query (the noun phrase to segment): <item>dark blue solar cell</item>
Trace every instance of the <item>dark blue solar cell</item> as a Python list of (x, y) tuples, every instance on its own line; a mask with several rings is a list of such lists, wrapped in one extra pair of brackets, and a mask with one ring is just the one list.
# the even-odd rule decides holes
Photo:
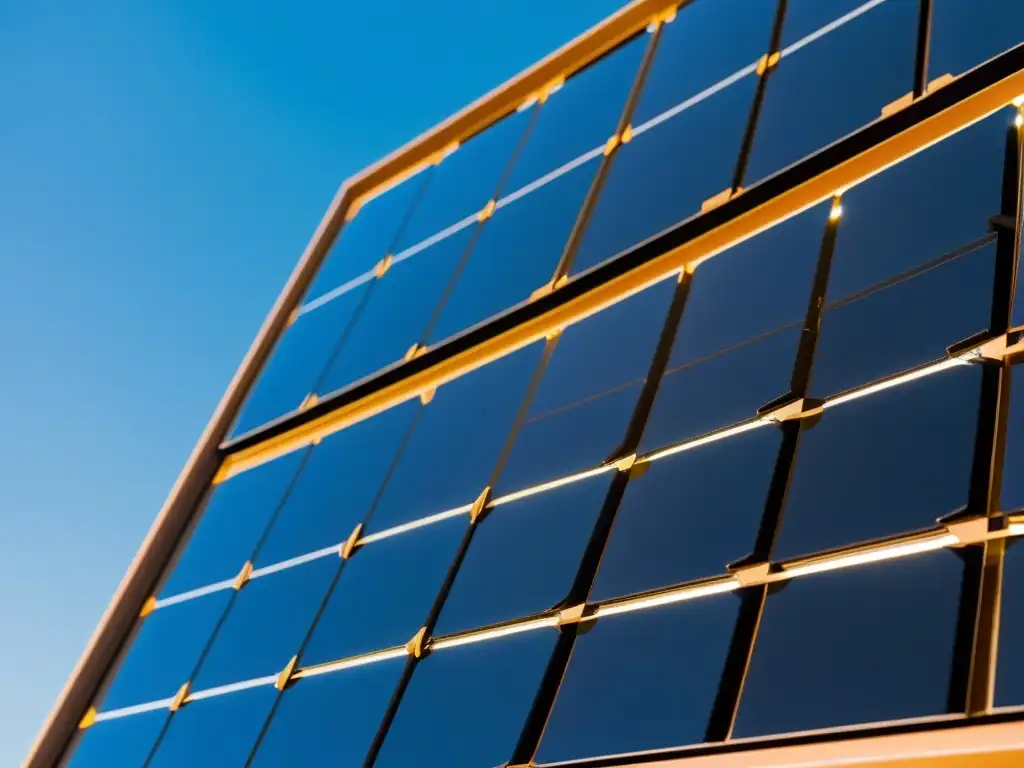
[(999, 650), (997, 661), (994, 701), (996, 706), (1011, 706), (1024, 704), (1024, 666), (1019, 650), (1024, 642), (1024, 546), (1019, 539), (1010, 539), (1007, 543), (1004, 565), (999, 626)]
[(361, 765), (382, 720), (405, 663), (405, 659), (395, 659), (299, 680), (285, 691), (252, 763), (252, 768), (278, 768), (282, 766), (305, 766), (328, 765), (351, 766)]
[(578, 637), (537, 755), (537, 762), (544, 763), (686, 745), (703, 742), (740, 604), (736, 596), (726, 595), (599, 620), (594, 627)]
[(611, 473), (495, 507), (489, 512), (475, 532), (434, 631), (435, 635), (449, 634), (534, 614), (558, 606), (567, 596), (609, 488)]
[(476, 215), (498, 192), (499, 184), (509, 165), (531, 119), (529, 112), (508, 115), (464, 143), (455, 152), (444, 158), (432, 174), (408, 221), (402, 229), (394, 249), (396, 254), (438, 233), (468, 216)]
[(102, 701), (101, 712), (173, 697), (184, 683), (189, 681), (212, 634), (234, 594), (233, 590), (226, 590), (156, 610), (144, 619)]
[(374, 510), (367, 531), (378, 531), (473, 502), (488, 483), (530, 381), (540, 361), (543, 345), (534, 345), (485, 366), (440, 387), (432, 401), (426, 406)]
[(989, 217), (999, 213), (1005, 140), (1009, 117), (1002, 111), (891, 168), (847, 192), (843, 198), (843, 215), (838, 229), (827, 294), (832, 302), (955, 251), (987, 234)]
[(301, 315), (286, 329), (251, 390), (233, 429), (233, 435), (241, 435), (297, 409), (303, 401), (314, 389), (336, 347), (367, 295), (368, 286), (364, 284), (328, 302), (319, 308)]
[(172, 717), (167, 731), (147, 768), (167, 768), (185, 766), (192, 768), (243, 768), (277, 697), (277, 691), (271, 684), (189, 703)]
[(964, 367), (926, 377), (826, 410), (819, 423), (803, 431), (773, 558), (779, 560), (896, 534), (935, 527), (936, 520), (966, 504), (970, 482), (980, 390), (980, 368)]
[(862, 13), (878, 4), (877, 0), (871, 5), (863, 0), (789, 0), (787, 4), (781, 43), (783, 49), (819, 31), (827, 25), (838, 22), (851, 13)]
[(931, 79), (947, 73), (959, 75), (1024, 41), (1024, 5), (1016, 0), (936, 0), (933, 7), (929, 57), (929, 70)]
[(709, 96), (670, 118), (643, 131), (637, 126), (631, 140), (615, 151), (608, 176), (572, 265), (573, 273), (582, 272), (699, 213), (703, 202), (720, 193), (731, 185), (757, 82), (755, 75), (749, 75), (727, 88)]
[(155, 744), (169, 714), (166, 708), (125, 717), (96, 723), (87, 730), (81, 732), (77, 742), (71, 746), (70, 760), (65, 764), (66, 768), (140, 768)]
[(499, 639), (434, 652), (417, 666), (375, 764), (376, 768), (406, 768), (412, 764), (422, 768), (477, 768), (502, 765), (510, 758), (537, 690), (557, 636), (556, 631), (537, 630)]
[(668, 368), (659, 385), (657, 396), (640, 445), (641, 454), (669, 444), (694, 437), (754, 417), (759, 408), (789, 391), (792, 372), (801, 335), (801, 326), (793, 325), (718, 355), (695, 362), (676, 362), (684, 355), (677, 339)]
[(850, 302), (827, 307), (823, 315), (810, 389), (815, 396), (828, 396), (946, 357), (946, 348), (990, 328), (995, 247), (990, 244), (942, 264), (907, 280), (893, 284)]
[[(776, 0), (699, 0), (685, 4), (680, 10), (676, 20), (664, 26), (658, 46), (631, 122), (635, 127), (684, 102), (755, 62), (768, 49), (776, 8)], [(723, 36), (724, 28), (730, 31)]]
[(732, 736), (741, 738), (943, 714), (946, 710), (963, 570), (962, 560), (954, 553), (946, 551), (795, 579), (767, 599)]
[(498, 208), (482, 229), (468, 261), (430, 334), (430, 343), (442, 340), (529, 298), (530, 294), (552, 278), (599, 163), (597, 159), (592, 160), (529, 193)]
[(313, 448), (284, 505), (276, 517), (254, 561), (257, 568), (339, 544), (347, 539), (356, 524), (364, 519), (419, 409), (418, 401), (409, 401), (327, 437)]
[[(912, 90), (918, 19), (918, 4), (913, 2), (885, 2), (796, 50), (783, 50), (781, 59), (768, 80), (746, 176), (748, 184), (762, 179), (879, 118), (883, 107)], [(793, 0), (794, 16), (801, 5), (820, 4), (820, 0)]]
[(1003, 511), (1014, 511), (1024, 509), (1024, 474), (1017, 469), (1024, 465), (1024, 367), (1016, 366), (1010, 369), (1010, 396), (1004, 464), (999, 509)]
[(307, 302), (317, 299), (371, 270), (388, 252), (430, 175), (430, 170), (413, 176), (369, 201), (359, 208), (354, 218), (344, 224), (338, 239), (332, 247), (306, 295)]
[(546, 368), (529, 411), (531, 416), (546, 413), (561, 407), (644, 379), (648, 372), (676, 287), (675, 279), (667, 279), (566, 329), (561, 336)]
[(649, 39), (648, 35), (640, 34), (568, 79), (562, 88), (552, 94), (540, 108), (535, 122), (503, 188), (506, 193), (511, 193), (591, 150), (600, 150), (610, 136), (615, 133)]
[(364, 545), (347, 561), (302, 656), (303, 665), (322, 663), (404, 644), (423, 626), (468, 525), (467, 514)]
[(317, 389), (322, 394), (335, 391), (403, 359), (411, 346), (420, 341), (441, 301), (458, 265), (471, 245), (476, 226), (467, 228), (393, 266), (374, 284), (366, 305), (335, 355)]
[(280, 505), (305, 458), (305, 451), (296, 451), (228, 479), (213, 488), (199, 520), (173, 570), (161, 589), (160, 596), (169, 596), (234, 577), (252, 556), (254, 549)]
[(595, 467), (613, 455), (621, 446), (643, 385), (641, 381), (575, 405), (569, 406), (527, 421), (522, 425), (508, 460), (501, 473), (496, 488), (499, 493), (521, 490), (543, 482)]
[(822, 239), (828, 216), (829, 204), (822, 204), (774, 227), (700, 265), (694, 273), (676, 340), (673, 358), (674, 365), (696, 360), (790, 323), (802, 323), (807, 311)]
[(239, 593), (215, 638), (192, 685), (192, 690), (200, 690), (279, 673), (299, 650), (338, 570), (340, 558), (337, 554), (251, 580)]
[(599, 601), (726, 573), (726, 566), (752, 552), (780, 448), (781, 434), (776, 428), (765, 427), (637, 467), (620, 504), (589, 600)]

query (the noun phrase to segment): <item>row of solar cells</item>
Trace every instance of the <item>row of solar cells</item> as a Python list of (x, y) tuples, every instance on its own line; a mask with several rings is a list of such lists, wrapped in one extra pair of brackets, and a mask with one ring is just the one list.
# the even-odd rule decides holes
[[(778, 46), (782, 58), (759, 78), (756, 61), (770, 49), (777, 0), (699, 0), (683, 7), (677, 19), (654, 34), (641, 34), (573, 76), (546, 100), (504, 117), (440, 162), (367, 203), (345, 227), (254, 389), (233, 431), (239, 436), (301, 407), (311, 393), (323, 397), (403, 359), (413, 345), (433, 346), (517, 304), (561, 274), (575, 275), (700, 212), (702, 202), (735, 184), (749, 186), (878, 118), (883, 107), (913, 90), (919, 12), (916, 0), (788, 0)], [(1021, 4), (1004, 0), (936, 0), (932, 22), (930, 77), (961, 73), (1020, 41), (1024, 14)], [(765, 82), (759, 110), (752, 107), (761, 77)], [(918, 223), (907, 215), (905, 230)]]
[[(443, 648), (415, 662), (400, 648), (425, 624), (434, 638), (541, 615), (578, 601), (600, 602), (714, 577), (756, 549), (770, 519), (769, 555), (774, 562), (924, 530), (969, 503), (987, 366), (946, 363), (948, 346), (987, 330), (996, 335), (1007, 327), (1014, 266), (1005, 256), (1003, 173), (1015, 144), (1010, 112), (1000, 112), (845, 193), (838, 221), (823, 203), (705, 262), (691, 276), (671, 277), (564, 331), (441, 387), (430, 403), (409, 402), (218, 485), (100, 703), (99, 721), (84, 731), (70, 765), (96, 765), (243, 765), (256, 748), (254, 765), (362, 761), (401, 678), (404, 688), (376, 765), (495, 765), (509, 759), (563, 631), (544, 625), (514, 636)], [(969, 555), (941, 550), (910, 559), (797, 579), (768, 596), (731, 735), (739, 738), (906, 718), (956, 715), (954, 647)], [(579, 633), (536, 757), (539, 763), (697, 743), (707, 738), (738, 618), (752, 599), (750, 589), (589, 622)], [(832, 398), (909, 371), (933, 374), (827, 408), (819, 419), (753, 429), (702, 445), (701, 437), (757, 420), (759, 408), (787, 393)], [(1024, 547), (1008, 547), (1001, 645), (1011, 647), (1024, 639)], [(1024, 489), (1012, 469), (1024, 447), (1024, 393), (1012, 398), (1001, 510), (1024, 508)], [(394, 657), (298, 680), (278, 696), (275, 676), (297, 652), (301, 669), (392, 648)], [(1024, 670), (1007, 654), (999, 661), (996, 704), (1024, 705)], [(495, 488), (491, 510), (471, 521), (469, 509), (485, 485)], [(167, 704), (184, 681), (199, 695), (172, 715)], [(339, 546), (361, 521), (362, 541), (348, 559), (338, 558)], [(242, 590), (230, 585), (246, 560), (256, 567)], [(589, 470), (597, 473), (544, 491), (543, 483)], [(622, 473), (608, 463), (635, 452), (641, 461)]]

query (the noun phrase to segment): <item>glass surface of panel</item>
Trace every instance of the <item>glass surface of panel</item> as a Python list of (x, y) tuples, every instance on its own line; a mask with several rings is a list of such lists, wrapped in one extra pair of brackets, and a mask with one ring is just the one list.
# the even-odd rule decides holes
[[(795, 0), (787, 4), (780, 44), (783, 49), (803, 40), (808, 36), (818, 32), (827, 25), (840, 22), (850, 14), (858, 14), (878, 4), (877, 0), (873, 4), (860, 0)], [(895, 0), (899, 2), (914, 2), (917, 0)], [(890, 0), (880, 0), (885, 3)]]
[(272, 684), (189, 703), (174, 714), (154, 756), (146, 768), (244, 768), (261, 730), (277, 697), (277, 691)]
[(932, 25), (929, 55), (929, 77), (934, 78), (947, 73), (959, 75), (1024, 41), (1024, 5), (1016, 0), (935, 0), (932, 15)]
[(365, 545), (347, 561), (311, 636), (301, 660), (304, 666), (326, 662), (406, 644), (424, 624), (468, 525), (468, 514)]
[(999, 620), (999, 642), (997, 660), (994, 699), (995, 706), (1015, 706), (1024, 705), (1024, 662), (1020, 650), (1024, 645), (1024, 546), (1019, 538), (1008, 540), (1004, 563), (1001, 600), (1001, 612)]
[(493, 508), (479, 524), (432, 634), (444, 635), (538, 613), (560, 605), (568, 595), (609, 488), (610, 473)]
[[(746, 175), (748, 184), (764, 178), (879, 118), (883, 107), (912, 90), (918, 20), (918, 3), (901, 0), (882, 3), (795, 51), (786, 51), (768, 79)], [(787, 5), (787, 14), (798, 16), (804, 12), (803, 6), (821, 5), (820, 0), (794, 0)]]
[(165, 597), (235, 577), (250, 557), (276, 511), (285, 499), (292, 483), (305, 459), (305, 451), (296, 451), (242, 473), (214, 486), (199, 519), (169, 577), (162, 586), (160, 595)]
[(544, 763), (686, 745), (703, 742), (741, 601), (733, 594), (603, 619), (578, 637), (537, 755), (537, 762)]
[(344, 224), (342, 230), (323, 263), (306, 295), (307, 301), (314, 300), (371, 270), (389, 252), (403, 224), (412, 210), (432, 171), (428, 169), (405, 180), (360, 206), (355, 216)]
[(444, 158), (434, 171), (407, 223), (398, 237), (394, 250), (396, 254), (438, 233), (466, 217), (477, 213), (497, 194), (500, 183), (521, 141), (532, 116), (528, 111), (508, 115), (465, 142), (453, 153)]
[(999, 214), (1005, 141), (1010, 117), (1003, 111), (950, 137), (848, 191), (843, 197), (843, 215), (839, 226), (830, 272), (827, 296), (830, 302), (864, 289), (964, 247), (987, 234), (989, 217)]
[(543, 344), (534, 344), (440, 387), (433, 399), (425, 408), (369, 520), (367, 532), (378, 531), (473, 502), (489, 481), (530, 381), (540, 362)]
[(589, 151), (601, 148), (616, 130), (650, 38), (648, 34), (640, 34), (571, 77), (540, 106), (536, 119), (503, 188), (510, 193), (538, 179)]
[(189, 681), (211, 636), (234, 594), (230, 589), (155, 611), (143, 619), (140, 627), (102, 700), (101, 712), (173, 697), (184, 683)]
[(787, 324), (802, 323), (806, 315), (823, 236), (828, 217), (829, 204), (821, 204), (760, 234), (712, 258), (699, 266), (694, 273), (674, 346), (673, 361), (675, 365), (699, 359)]
[(1024, 465), (1024, 368), (1018, 365), (1010, 369), (1010, 397), (1006, 437), (1004, 462), (999, 510), (1006, 512), (1015, 511), (1024, 509), (1024, 473), (1016, 469)]
[(795, 579), (767, 598), (740, 703), (733, 738), (745, 738), (942, 714), (946, 711), (963, 570), (962, 562), (954, 552), (939, 552)]
[(825, 411), (819, 423), (802, 431), (773, 559), (784, 559), (906, 532), (936, 527), (936, 519), (955, 511), (967, 502), (973, 459), (980, 395), (981, 369), (966, 366), (913, 381)]
[(557, 637), (555, 631), (537, 630), (489, 641), (438, 651), (430, 655), (417, 666), (375, 763), (376, 768), (406, 768), (412, 764), (422, 768), (476, 768), (502, 765), (510, 759)]
[(334, 299), (317, 309), (301, 315), (286, 329), (249, 393), (231, 433), (235, 436), (243, 434), (297, 409), (308, 394), (313, 392), (331, 356), (367, 296), (368, 286), (363, 285)]
[(466, 228), (402, 262), (393, 265), (374, 285), (366, 305), (334, 357), (316, 391), (322, 394), (333, 392), (403, 359), (411, 346), (420, 341), (441, 301), (457, 266), (471, 245), (476, 229), (475, 225)]
[(494, 490), (500, 493), (522, 490), (537, 484), (595, 467), (619, 452), (643, 385), (638, 382), (609, 393), (525, 422), (516, 437), (515, 443)]
[(313, 448), (295, 483), (259, 549), (253, 564), (258, 568), (344, 542), (357, 524), (364, 519), (419, 409), (419, 402), (413, 401), (401, 404), (325, 438)]
[(316, 615), (339, 568), (340, 558), (334, 555), (251, 580), (240, 591), (218, 632), (192, 684), (192, 690), (200, 690), (279, 673), (298, 651)]
[(278, 768), (282, 766), (361, 765), (382, 720), (405, 663), (405, 659), (394, 659), (299, 680), (287, 688), (254, 757), (251, 768)]
[(754, 417), (760, 407), (788, 392), (798, 346), (802, 332), (801, 324), (785, 328), (722, 354), (691, 363), (677, 363), (684, 353), (677, 338), (668, 367), (659, 385), (657, 395), (641, 441), (639, 452), (643, 453)]
[(522, 301), (552, 278), (600, 161), (594, 159), (498, 209), (481, 229), (469, 259), (461, 273), (430, 335), (429, 342), (434, 343), (468, 328)]
[(741, 80), (695, 104), (671, 118), (641, 133), (635, 132), (631, 141), (620, 146), (612, 158), (608, 176), (572, 264), (572, 273), (582, 272), (699, 213), (703, 202), (731, 186), (757, 82), (755, 75), (748, 75)]
[(76, 744), (72, 747), (70, 759), (64, 764), (65, 768), (140, 768), (154, 746), (168, 716), (167, 710), (163, 709), (96, 723), (81, 734)]
[(726, 566), (752, 553), (781, 443), (781, 431), (767, 427), (707, 445), (653, 462), (631, 479), (620, 504), (589, 600), (594, 602), (726, 573)]
[[(676, 19), (663, 27), (656, 52), (631, 121), (635, 127), (692, 98), (749, 65), (753, 65), (761, 55), (767, 52), (776, 10), (776, 0), (696, 0), (680, 8)], [(730, 30), (724, 37), (723, 30)]]
[(827, 307), (822, 316), (820, 333), (810, 386), (811, 395), (826, 397), (946, 357), (946, 348), (990, 328), (995, 261), (995, 246), (990, 244), (948, 261), (906, 280), (892, 284), (848, 302)]

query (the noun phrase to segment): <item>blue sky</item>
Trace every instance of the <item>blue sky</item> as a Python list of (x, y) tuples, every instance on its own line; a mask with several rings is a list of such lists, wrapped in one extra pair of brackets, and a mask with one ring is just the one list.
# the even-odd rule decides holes
[(255, 332), (342, 179), (402, 144), (599, 20), (621, 4), (618, 0), (522, 0), (514, 4), (474, 1), (364, 3), (165, 0), (9, 3), (0, 7), (0, 448), (0, 655), (6, 687), (0, 702), (0, 765), (14, 765), (23, 757)]

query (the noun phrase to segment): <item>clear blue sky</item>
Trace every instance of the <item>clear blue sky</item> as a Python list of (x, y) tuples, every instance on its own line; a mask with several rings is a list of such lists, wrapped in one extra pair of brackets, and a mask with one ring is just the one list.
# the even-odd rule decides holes
[(240, 359), (340, 182), (574, 36), (622, 4), (619, 0), (438, 0), (432, 3), (229, 0), (59, 0), (0, 4), (0, 661), (5, 687), (0, 702), (0, 765), (14, 765), (23, 757)]

